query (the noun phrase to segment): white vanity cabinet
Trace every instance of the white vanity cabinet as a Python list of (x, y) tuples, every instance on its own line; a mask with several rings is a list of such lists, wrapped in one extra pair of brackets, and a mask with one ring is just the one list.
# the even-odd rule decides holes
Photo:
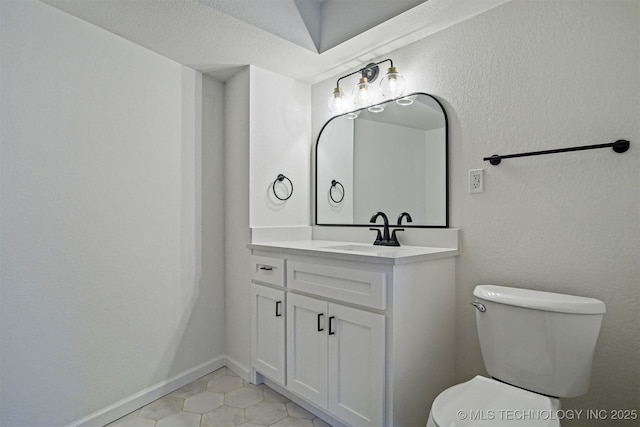
[(352, 425), (383, 426), (384, 404), (385, 336), (385, 316), (290, 292), (287, 302), (287, 388)]
[(455, 250), (425, 248), (422, 254), (405, 249), (406, 256), (398, 256), (401, 251), (365, 254), (336, 250), (324, 250), (313, 240), (306, 248), (303, 243), (250, 244), (253, 253), (252, 270), (252, 379), (262, 380), (312, 410), (333, 425), (381, 427), (425, 426), (433, 399), (442, 391), (454, 383), (454, 334)]
[(252, 303), (253, 323), (252, 327), (253, 341), (252, 349), (253, 353), (253, 367), (281, 385), (285, 385), (285, 321), (284, 312), (285, 292), (262, 285), (252, 283)]
[(275, 258), (252, 256), (252, 271), (251, 276), (253, 281), (251, 289), (252, 297), (252, 367), (281, 385), (285, 384), (286, 367), (285, 362), (285, 321), (284, 260)]

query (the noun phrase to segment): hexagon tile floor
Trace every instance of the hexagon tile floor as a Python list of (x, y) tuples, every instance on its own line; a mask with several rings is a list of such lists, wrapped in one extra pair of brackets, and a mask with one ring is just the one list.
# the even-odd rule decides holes
[(256, 427), (264, 426), (281, 427), (330, 427), (328, 424), (286, 398), (265, 386), (249, 384), (226, 368), (222, 368), (175, 391), (108, 425), (108, 427)]

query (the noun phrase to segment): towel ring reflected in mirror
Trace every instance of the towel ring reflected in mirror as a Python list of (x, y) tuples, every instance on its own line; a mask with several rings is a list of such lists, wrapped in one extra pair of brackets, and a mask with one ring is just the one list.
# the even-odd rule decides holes
[[(331, 186), (329, 190), (329, 196), (333, 202), (337, 204), (342, 202), (344, 200), (345, 194), (344, 186), (338, 181), (334, 179), (334, 180), (331, 181)], [(334, 199), (333, 192), (334, 188), (336, 188), (339, 186), (340, 187), (339, 191), (340, 193), (340, 197), (337, 201), (335, 197)]]

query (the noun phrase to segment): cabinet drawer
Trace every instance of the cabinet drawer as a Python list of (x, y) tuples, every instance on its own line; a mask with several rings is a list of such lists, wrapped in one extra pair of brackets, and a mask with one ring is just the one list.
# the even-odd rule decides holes
[(273, 258), (253, 255), (251, 259), (252, 264), (251, 269), (251, 276), (252, 280), (265, 283), (281, 286), (285, 286), (285, 282), (284, 278), (285, 270), (284, 266), (285, 262), (284, 259)]
[(379, 309), (386, 309), (386, 289), (387, 273), (381, 272), (355, 269), (293, 261), (287, 261), (287, 273), (288, 287), (326, 297)]

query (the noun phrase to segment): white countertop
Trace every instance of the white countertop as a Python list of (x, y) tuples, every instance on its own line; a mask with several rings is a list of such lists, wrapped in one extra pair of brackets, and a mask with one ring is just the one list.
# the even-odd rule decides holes
[(315, 240), (297, 240), (291, 241), (249, 243), (248, 247), (253, 250), (269, 251), (290, 254), (294, 254), (356, 261), (373, 262), (384, 264), (404, 264), (459, 255), (458, 249), (433, 247), (409, 246), (392, 247), (388, 246), (375, 246), (371, 244), (339, 241)]

